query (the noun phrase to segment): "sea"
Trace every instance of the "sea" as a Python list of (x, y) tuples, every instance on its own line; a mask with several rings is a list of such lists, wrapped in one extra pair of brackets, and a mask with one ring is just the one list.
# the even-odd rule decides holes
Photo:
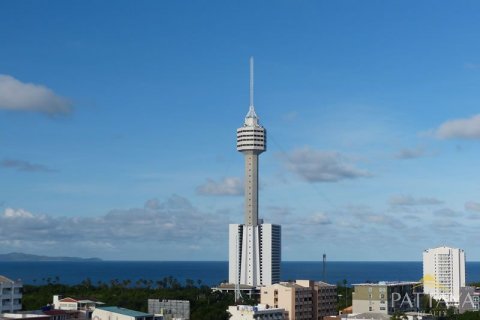
[[(95, 284), (100, 282), (108, 283), (112, 280), (130, 280), (134, 283), (140, 279), (156, 281), (171, 276), (183, 283), (188, 279), (210, 286), (214, 286), (228, 279), (228, 261), (109, 261), (61, 262), (0, 262), (0, 274), (15, 280), (20, 279), (25, 284), (45, 284), (49, 281), (72, 285), (77, 284), (88, 278)], [(322, 261), (284, 261), (281, 266), (281, 280), (303, 279), (320, 280), (335, 284), (342, 283), (346, 280), (347, 285), (358, 283), (385, 281), (419, 281), (422, 276), (422, 261), (400, 262), (361, 262), (331, 261), (326, 263), (324, 273)], [(467, 283), (480, 282), (480, 262), (467, 262), (466, 267)]]

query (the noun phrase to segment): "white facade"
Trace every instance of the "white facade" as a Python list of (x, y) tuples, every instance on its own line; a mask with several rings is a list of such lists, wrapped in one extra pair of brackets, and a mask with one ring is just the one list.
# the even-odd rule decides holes
[(259, 119), (255, 111), (253, 103), (253, 58), (250, 63), (250, 106), (242, 127), (237, 130), (237, 150), (243, 153), (245, 158), (245, 186), (244, 193), (245, 199), (244, 216), (245, 224), (230, 224), (229, 229), (229, 283), (254, 286), (267, 285), (278, 282), (280, 278), (281, 244), (281, 226), (263, 223), (258, 214), (258, 177), (259, 155), (266, 150), (266, 130), (259, 123)]
[(93, 311), (92, 316), (92, 320), (153, 320), (153, 315), (144, 313), (138, 311), (117, 307), (98, 307)]
[(237, 306), (229, 306), (229, 309), (227, 311), (231, 314), (230, 320), (285, 320), (285, 310), (276, 308), (269, 308), (264, 305), (251, 306), (245, 305), (239, 305)]
[(238, 283), (252, 286), (269, 285), (280, 282), (281, 243), (281, 226), (272, 224), (262, 224), (255, 226), (249, 226), (238, 224), (231, 224), (229, 227), (229, 283)]
[(104, 303), (99, 301), (95, 301), (87, 299), (82, 299), (78, 300), (70, 297), (63, 297), (59, 295), (53, 295), (53, 303), (54, 309), (59, 310), (71, 311), (78, 310), (88, 311), (92, 311), (99, 305), (104, 305)]
[(460, 288), (465, 286), (465, 252), (461, 249), (447, 247), (443, 246), (438, 248), (428, 249), (423, 252), (423, 274), (424, 292), (437, 300), (443, 299), (449, 305), (458, 306), (460, 299)]
[(11, 280), (3, 276), (0, 276), (0, 313), (12, 313), (18, 311), (22, 309), (22, 288), (23, 286), (21, 282)]

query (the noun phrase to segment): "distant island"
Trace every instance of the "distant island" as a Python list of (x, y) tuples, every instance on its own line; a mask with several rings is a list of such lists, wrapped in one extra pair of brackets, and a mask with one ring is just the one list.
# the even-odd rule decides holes
[(87, 261), (85, 262), (92, 261), (103, 261), (98, 258), (90, 258), (68, 257), (56, 257), (44, 256), (29, 254), (15, 252), (11, 252), (13, 253), (0, 254), (0, 262), (8, 262), (31, 261), (71, 261), (80, 262)]

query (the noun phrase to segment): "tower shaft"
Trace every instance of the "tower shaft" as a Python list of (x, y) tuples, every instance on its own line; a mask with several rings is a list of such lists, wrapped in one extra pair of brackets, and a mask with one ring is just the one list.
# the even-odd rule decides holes
[(258, 167), (259, 153), (255, 151), (243, 151), (245, 159), (245, 202), (244, 206), (245, 224), (248, 226), (258, 226)]

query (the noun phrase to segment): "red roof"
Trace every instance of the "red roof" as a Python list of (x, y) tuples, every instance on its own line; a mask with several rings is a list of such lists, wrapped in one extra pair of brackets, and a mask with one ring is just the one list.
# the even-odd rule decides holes
[(78, 301), (68, 297), (60, 300), (58, 301), (60, 302), (72, 302), (76, 303)]
[(42, 312), (47, 315), (55, 315), (68, 314), (64, 311), (62, 310), (49, 310)]

